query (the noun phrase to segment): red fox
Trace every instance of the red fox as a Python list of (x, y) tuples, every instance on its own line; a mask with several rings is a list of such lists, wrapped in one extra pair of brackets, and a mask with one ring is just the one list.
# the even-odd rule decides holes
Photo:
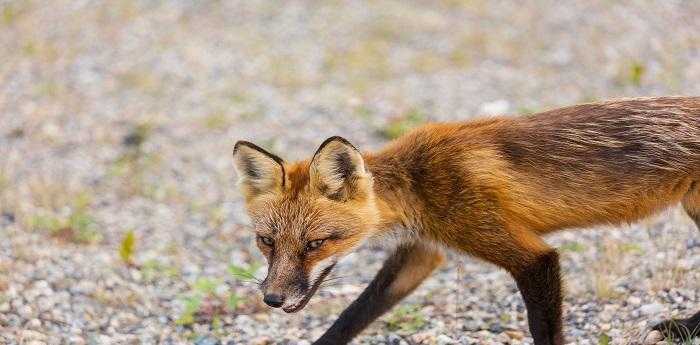
[[(261, 284), (264, 303), (289, 313), (301, 311), (339, 260), (366, 241), (399, 238), (399, 243), (372, 282), (314, 344), (345, 344), (413, 290), (442, 262), (445, 247), (491, 262), (507, 270), (514, 278), (526, 305), (530, 332), (536, 345), (563, 345), (561, 280), (558, 253), (540, 237), (557, 230), (633, 222), (680, 203), (700, 228), (700, 97), (661, 97), (617, 100), (566, 107), (529, 116), (492, 118), (465, 122), (427, 124), (395, 140), (377, 152), (360, 153), (349, 141), (337, 136), (325, 140), (310, 159), (291, 164), (247, 141), (237, 141), (233, 153), (240, 187), (257, 236), (257, 245), (269, 262), (268, 274)], [(700, 334), (700, 312), (686, 319), (669, 320), (654, 327), (668, 336)]]

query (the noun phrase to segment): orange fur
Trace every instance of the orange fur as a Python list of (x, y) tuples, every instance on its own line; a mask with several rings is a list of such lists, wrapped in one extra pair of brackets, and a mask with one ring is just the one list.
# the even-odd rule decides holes
[[(381, 297), (382, 305), (371, 312), (373, 319), (415, 288), (443, 260), (438, 247), (446, 246), (497, 264), (514, 275), (534, 316), (530, 326), (537, 342), (562, 343), (559, 304), (558, 257), (540, 236), (557, 230), (633, 222), (681, 202), (700, 227), (700, 98), (688, 96), (621, 100), (567, 107), (525, 117), (506, 117), (454, 123), (428, 124), (394, 141), (378, 152), (360, 154), (349, 142), (339, 137), (329, 138), (309, 160), (289, 164), (261, 149), (256, 154), (249, 143), (235, 155), (249, 211), (258, 234), (274, 240), (274, 247), (260, 245), (273, 270), (280, 258), (295, 258), (299, 262), (279, 264), (309, 275), (319, 263), (334, 262), (369, 238), (397, 238), (407, 246), (390, 259), (371, 287), (388, 290), (392, 297)], [(345, 330), (331, 329), (327, 337), (355, 335), (362, 327), (343, 325)], [(312, 239), (325, 239), (322, 247), (311, 252), (305, 247)], [(277, 281), (276, 286), (286, 286), (288, 277), (280, 275), (265, 280)], [(543, 301), (555, 300), (550, 309), (541, 309)], [(362, 306), (350, 306), (358, 313)]]

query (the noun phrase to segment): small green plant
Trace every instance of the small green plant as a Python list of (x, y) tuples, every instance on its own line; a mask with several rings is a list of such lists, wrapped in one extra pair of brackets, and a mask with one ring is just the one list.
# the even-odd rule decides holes
[(120, 243), (119, 252), (120, 257), (125, 264), (129, 265), (133, 265), (133, 257), (135, 252), (136, 238), (135, 234), (133, 230), (129, 230), (123, 237)]
[(630, 67), (629, 75), (630, 83), (635, 86), (640, 86), (641, 84), (642, 78), (646, 71), (646, 70), (645, 66), (641, 63), (637, 61), (632, 62), (632, 63)]
[(36, 215), (29, 218), (30, 228), (42, 230), (47, 230), (51, 233), (54, 233), (61, 229), (63, 221), (57, 217), (52, 215)]
[(387, 139), (395, 139), (421, 124), (425, 122), (428, 118), (424, 114), (416, 109), (412, 109), (402, 116), (391, 121), (383, 128), (379, 131), (381, 136)]
[(623, 243), (621, 244), (620, 245), (620, 250), (625, 253), (638, 254), (643, 254), (644, 250), (639, 244), (635, 243)]
[(598, 343), (600, 345), (609, 345), (611, 341), (611, 337), (605, 333), (603, 333), (599, 336)]
[(560, 248), (562, 251), (566, 251), (578, 253), (584, 252), (586, 250), (586, 246), (580, 243), (576, 242), (568, 242), (561, 245)]
[(241, 280), (246, 280), (255, 279), (255, 275), (256, 273), (262, 265), (262, 264), (258, 262), (254, 262), (246, 266), (241, 266), (230, 264), (228, 269), (230, 274), (235, 278)]
[(11, 25), (16, 21), (20, 14), (20, 10), (17, 5), (20, 2), (14, 3), (10, 2), (2, 6), (2, 23), (6, 25)]
[(179, 318), (175, 321), (178, 325), (189, 325), (194, 323), (198, 314), (202, 311), (203, 304), (209, 299), (215, 297), (216, 288), (220, 283), (219, 281), (209, 278), (198, 278), (192, 286), (189, 294), (181, 299), (183, 303), (184, 307), (183, 311)]
[(48, 231), (52, 236), (68, 242), (83, 244), (98, 243), (102, 238), (96, 220), (90, 215), (88, 211), (90, 200), (89, 194), (82, 193), (77, 195), (73, 201), (70, 214), (66, 217), (61, 217), (54, 214), (43, 214), (34, 216), (29, 219), (30, 227), (34, 229)]
[(387, 324), (387, 328), (392, 331), (396, 331), (406, 333), (415, 333), (424, 326), (426, 322), (424, 316), (421, 311), (419, 306), (413, 305), (407, 306), (400, 306), (393, 312), (390, 315), (386, 322)]
[(183, 311), (179, 317), (176, 321), (176, 324), (181, 325), (192, 325), (195, 321), (195, 315), (199, 310), (202, 303), (202, 298), (196, 295), (182, 298), (183, 303), (184, 307)]
[(155, 280), (160, 277), (167, 277), (171, 278), (179, 275), (179, 270), (175, 267), (164, 264), (155, 259), (151, 259), (146, 261), (141, 265), (140, 269), (142, 273), (143, 277), (145, 281), (151, 282)]
[[(217, 288), (224, 282), (222, 280), (203, 277), (198, 279), (192, 284), (190, 292), (181, 298), (184, 307), (182, 312), (175, 322), (180, 325), (190, 325), (198, 321), (210, 321), (214, 327), (222, 315), (232, 312), (240, 308), (245, 302), (245, 298), (239, 295), (235, 291), (231, 290), (224, 293), (217, 293)], [(229, 272), (235, 279), (247, 281), (256, 280), (255, 274), (262, 264), (255, 262), (245, 266), (229, 265)]]
[(231, 310), (235, 310), (244, 302), (244, 298), (243, 298), (237, 294), (233, 293), (229, 293), (227, 304), (228, 308)]

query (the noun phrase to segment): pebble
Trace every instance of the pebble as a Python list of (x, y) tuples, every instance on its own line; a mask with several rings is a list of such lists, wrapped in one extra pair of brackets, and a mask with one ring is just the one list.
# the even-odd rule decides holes
[(259, 337), (252, 340), (251, 344), (254, 345), (270, 345), (274, 344), (274, 342), (272, 338), (265, 336), (261, 337)]
[(221, 342), (217, 339), (212, 337), (204, 336), (195, 340), (194, 345), (221, 345)]
[(654, 330), (649, 333), (645, 338), (644, 343), (646, 345), (652, 345), (663, 340), (664, 338), (661, 332)]
[(444, 334), (441, 334), (436, 338), (438, 345), (442, 345), (455, 344), (455, 341), (450, 337)]
[(72, 345), (82, 345), (86, 344), (86, 343), (83, 337), (74, 335), (69, 338), (69, 344)]
[(25, 340), (46, 341), (48, 337), (44, 334), (40, 332), (32, 330), (23, 330), (21, 334), (22, 338)]
[(660, 313), (664, 311), (664, 306), (658, 303), (652, 303), (650, 304), (646, 304), (641, 306), (640, 308), (640, 312), (645, 315), (655, 315)]

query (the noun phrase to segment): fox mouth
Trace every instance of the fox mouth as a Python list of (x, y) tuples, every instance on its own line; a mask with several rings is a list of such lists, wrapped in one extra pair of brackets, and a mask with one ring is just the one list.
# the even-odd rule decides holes
[(313, 285), (300, 301), (297, 303), (288, 307), (282, 308), (283, 311), (287, 313), (295, 313), (303, 309), (316, 292), (326, 277), (331, 271), (334, 267), (335, 263), (324, 269), (321, 274), (316, 280)]

